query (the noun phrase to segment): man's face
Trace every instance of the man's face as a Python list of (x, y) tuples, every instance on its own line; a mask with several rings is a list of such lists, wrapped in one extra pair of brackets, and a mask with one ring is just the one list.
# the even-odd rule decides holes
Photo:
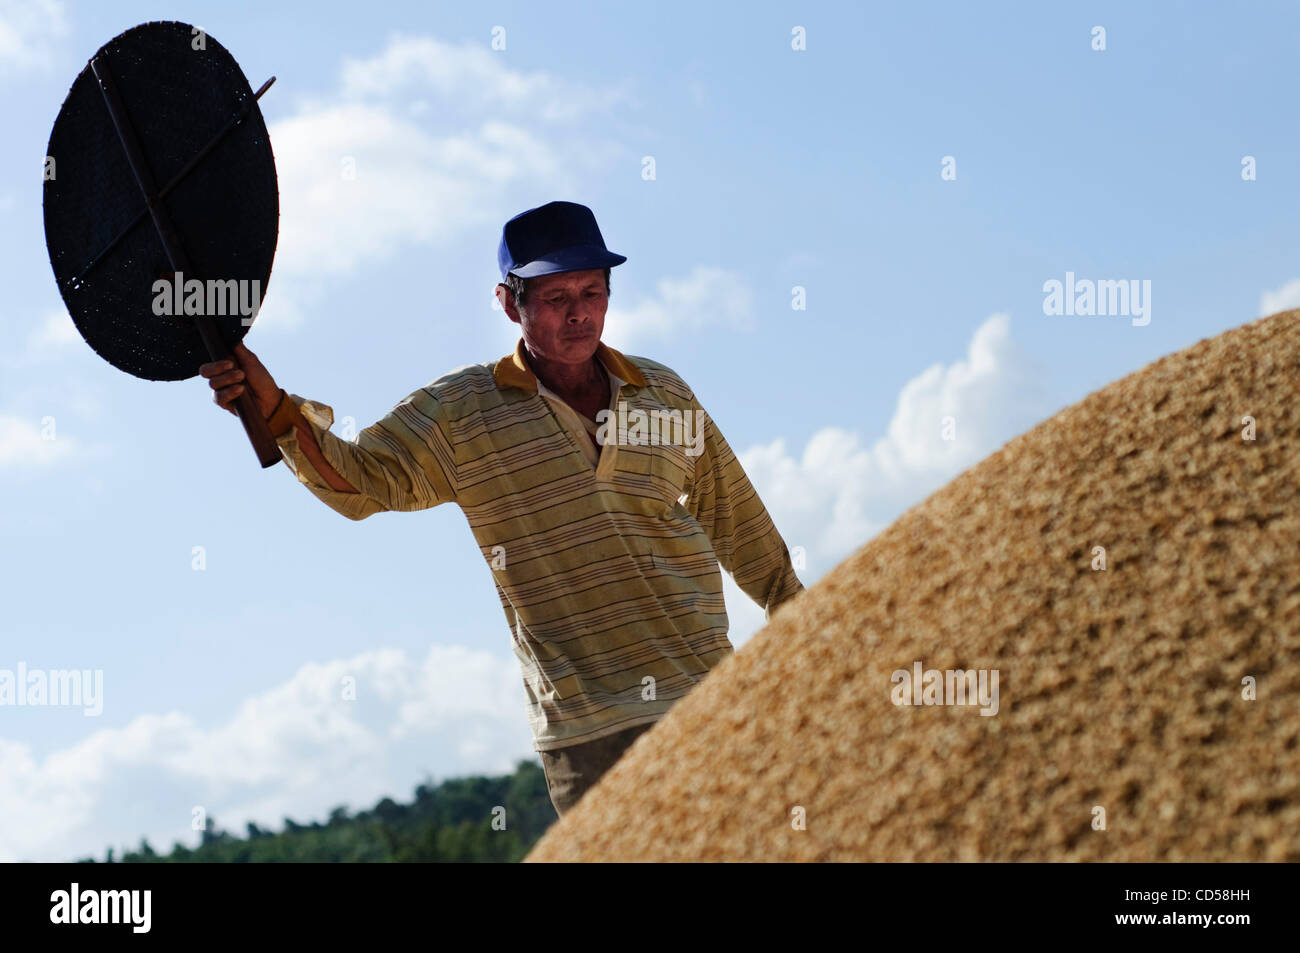
[(524, 310), (518, 311), (504, 285), (497, 286), (503, 306), (512, 321), (519, 323), (526, 346), (533, 355), (561, 364), (582, 364), (591, 360), (599, 344), (608, 303), (603, 269), (592, 269), (543, 276), (529, 280)]

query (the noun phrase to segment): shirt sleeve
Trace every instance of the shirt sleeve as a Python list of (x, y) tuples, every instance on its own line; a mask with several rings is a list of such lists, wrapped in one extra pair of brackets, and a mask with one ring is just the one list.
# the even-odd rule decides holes
[(696, 457), (694, 480), (685, 506), (710, 538), (719, 562), (740, 588), (765, 610), (765, 619), (770, 621), (778, 606), (805, 590), (794, 570), (787, 547), (738, 460), (715, 423), (692, 396), (692, 407), (705, 432), (701, 453)]
[(456, 500), (455, 451), (446, 435), (435, 399), (422, 389), (404, 399), (380, 420), (360, 431), (354, 441), (345, 440), (329, 432), (335, 418), (331, 407), (290, 393), (287, 397), (296, 404), (328, 464), (359, 491), (353, 494), (331, 488), (302, 451), (295, 426), (276, 439), (287, 464), (301, 482), (328, 506), (352, 520), (360, 520), (382, 511), (416, 511)]

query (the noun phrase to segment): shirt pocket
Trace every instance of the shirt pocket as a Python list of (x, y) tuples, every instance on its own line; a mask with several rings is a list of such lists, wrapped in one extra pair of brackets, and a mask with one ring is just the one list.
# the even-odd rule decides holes
[(689, 489), (694, 475), (694, 458), (687, 455), (683, 446), (662, 445), (623, 445), (618, 447), (617, 478), (625, 490), (638, 496), (653, 500), (665, 511), (678, 507)]
[(693, 485), (696, 465), (694, 420), (686, 417), (689, 411), (667, 407), (647, 392), (627, 402), (626, 413), (611, 420), (609, 439), (617, 445), (608, 449), (617, 449), (616, 477), (625, 490), (662, 505), (661, 513), (676, 508)]

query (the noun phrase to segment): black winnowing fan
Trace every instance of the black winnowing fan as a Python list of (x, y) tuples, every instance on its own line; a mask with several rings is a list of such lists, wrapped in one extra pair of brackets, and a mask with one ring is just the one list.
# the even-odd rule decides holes
[[(275, 78), (254, 93), (235, 60), (223, 46), (186, 23), (154, 22), (132, 28), (102, 46), (75, 80), (54, 124), (48, 147), (44, 202), (46, 243), (60, 293), (80, 334), (96, 353), (119, 369), (148, 380), (183, 380), (194, 376), (205, 361), (227, 359), (255, 316), (232, 305), (256, 302), (266, 293), (277, 241), (279, 208), (274, 156), (257, 100)], [(175, 284), (179, 272), (183, 282), (215, 283), (219, 294), (202, 296), (201, 314), (159, 314), (157, 280)], [(264, 468), (282, 459), (250, 390), (244, 390), (235, 406)]]

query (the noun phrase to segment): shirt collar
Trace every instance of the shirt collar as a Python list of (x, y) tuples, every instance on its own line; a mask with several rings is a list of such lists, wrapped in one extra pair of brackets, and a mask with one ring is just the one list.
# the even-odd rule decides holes
[[(524, 356), (524, 342), (521, 336), (514, 352), (497, 361), (494, 370), (494, 378), (499, 388), (514, 387), (534, 391), (538, 390), (538, 380), (529, 367)], [(608, 373), (622, 380), (639, 387), (647, 386), (645, 379), (639, 370), (620, 352), (602, 343), (598, 343), (596, 356)]]

